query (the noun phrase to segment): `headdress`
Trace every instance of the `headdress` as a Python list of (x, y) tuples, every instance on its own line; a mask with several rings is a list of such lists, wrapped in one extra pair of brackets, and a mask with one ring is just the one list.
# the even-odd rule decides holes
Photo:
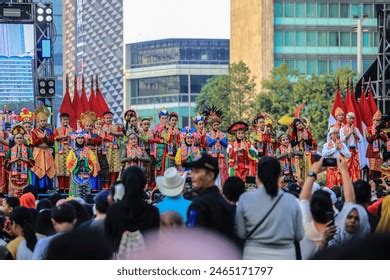
[(22, 125), (18, 125), (20, 124), (16, 125), (12, 128), (11, 132), (13, 136), (14, 135), (21, 134), (23, 135), (25, 134), (25, 130)]
[(354, 112), (348, 112), (347, 114), (347, 118), (352, 117), (354, 118), (355, 116)]
[(281, 117), (278, 122), (281, 125), (290, 126), (293, 122), (293, 118), (287, 115), (285, 115)]
[(268, 113), (262, 112), (263, 113), (259, 113), (253, 120), (252, 124), (255, 125), (256, 125), (258, 120), (260, 119), (264, 119), (266, 121), (267, 119), (271, 120), (272, 123), (272, 118)]
[(151, 116), (147, 117), (144, 117), (140, 118), (140, 122), (149, 121), (150, 123), (153, 119), (153, 117), (149, 117)]
[(331, 127), (329, 130), (328, 134), (329, 138), (331, 134), (335, 133), (339, 133), (339, 129), (336, 127)]
[(201, 121), (205, 123), (206, 119), (205, 116), (201, 115), (197, 115), (199, 116), (196, 116), (192, 119), (194, 124), (196, 124), (196, 125)]
[(382, 115), (380, 111), (379, 110), (373, 115), (373, 119), (376, 120), (380, 120), (382, 117)]
[(163, 109), (158, 113), (159, 118), (161, 118), (163, 116), (168, 116), (169, 112), (167, 110)]
[(48, 108), (44, 106), (39, 106), (41, 107), (36, 108), (35, 113), (34, 112), (36, 120), (39, 121), (44, 119), (47, 120), (49, 118), (50, 114), (50, 112)]
[(195, 129), (188, 126), (181, 129), (181, 141), (184, 142), (186, 137), (190, 137), (193, 138), (192, 142), (193, 144), (196, 142), (194, 141), (198, 139), (198, 136)]
[(32, 123), (34, 119), (34, 113), (32, 112), (27, 108), (22, 108), (22, 109), (19, 115), (19, 118), (22, 123)]
[(125, 112), (124, 116), (126, 117), (129, 113), (130, 117), (134, 117), (137, 118), (137, 114), (135, 110), (131, 109), (129, 109)]
[(77, 138), (84, 138), (86, 140), (90, 138), (89, 132), (88, 134), (86, 131), (81, 130), (77, 130), (76, 132), (71, 133), (71, 139), (74, 140)]
[(178, 120), (178, 114), (175, 112), (171, 112), (169, 115), (169, 119), (173, 118), (171, 117), (176, 117)]
[(94, 124), (97, 118), (96, 113), (91, 111), (87, 111), (87, 112), (82, 113), (80, 117), (81, 122), (83, 126), (85, 126), (89, 124)]
[(211, 124), (211, 125), (216, 122), (221, 123), (223, 118), (223, 114), (221, 110), (213, 106), (211, 107), (207, 107), (205, 111), (202, 114), (207, 117), (207, 122)]
[(279, 131), (278, 133), (277, 131), (277, 139), (280, 143), (282, 137), (284, 137), (284, 136), (288, 138), (288, 134), (287, 133), (283, 131)]
[(245, 132), (249, 129), (249, 127), (247, 123), (240, 121), (235, 123), (234, 123), (229, 127), (227, 131), (228, 131), (229, 134), (235, 134), (237, 131), (242, 130)]
[(337, 107), (335, 111), (335, 116), (337, 116), (342, 113), (342, 114), (346, 114), (345, 113), (342, 108), (338, 107)]

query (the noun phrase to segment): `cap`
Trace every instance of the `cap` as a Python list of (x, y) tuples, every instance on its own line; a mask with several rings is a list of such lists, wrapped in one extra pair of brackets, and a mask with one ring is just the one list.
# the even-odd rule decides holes
[(193, 161), (189, 162), (185, 162), (181, 165), (185, 168), (202, 168), (207, 169), (215, 173), (216, 177), (217, 177), (219, 173), (219, 169), (217, 160), (209, 155), (205, 154), (202, 155), (202, 156)]

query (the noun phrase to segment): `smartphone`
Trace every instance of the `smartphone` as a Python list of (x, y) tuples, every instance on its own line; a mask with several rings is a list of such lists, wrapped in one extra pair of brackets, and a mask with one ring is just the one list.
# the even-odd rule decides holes
[(327, 222), (331, 221), (330, 225), (333, 226), (335, 224), (334, 221), (334, 212), (332, 211), (328, 211), (326, 212)]
[(246, 183), (249, 184), (256, 184), (256, 180), (255, 176), (246, 176)]
[(337, 165), (337, 159), (335, 158), (325, 158), (323, 161), (323, 166), (326, 167), (336, 167)]

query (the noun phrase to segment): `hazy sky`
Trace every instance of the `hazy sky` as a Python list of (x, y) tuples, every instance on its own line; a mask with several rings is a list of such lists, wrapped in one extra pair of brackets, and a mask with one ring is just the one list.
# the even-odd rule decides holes
[(230, 36), (230, 0), (124, 0), (124, 37), (125, 43), (130, 43), (150, 40), (170, 38), (224, 38), (228, 39)]

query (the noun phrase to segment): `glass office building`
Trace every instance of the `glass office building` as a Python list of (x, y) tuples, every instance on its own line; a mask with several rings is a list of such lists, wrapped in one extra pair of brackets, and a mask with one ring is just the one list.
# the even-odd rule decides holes
[(195, 101), (202, 88), (210, 78), (216, 75), (222, 75), (227, 73), (229, 61), (229, 40), (217, 39), (168, 39), (137, 43), (126, 45), (126, 69), (125, 73), (126, 85), (126, 100), (127, 106), (136, 109), (141, 116), (152, 116), (156, 121), (158, 111), (162, 108), (177, 112), (181, 117), (179, 121), (179, 125), (187, 125), (189, 116), (194, 114)]
[(56, 37), (53, 45), (54, 55), (54, 72), (56, 80), (56, 91), (54, 103), (54, 111), (57, 112), (62, 102), (64, 92), (63, 77), (63, 35), (63, 16), (62, 18), (63, 5), (62, 0), (52, 0), (53, 6), (53, 16), (54, 20), (55, 32)]
[(378, 41), (376, 11), (383, 8), (383, 1), (347, 1), (343, 0), (333, 1), (290, 1), (274, 0), (274, 62), (275, 68), (284, 62), (305, 75), (330, 73), (341, 67), (348, 67), (357, 72), (356, 54), (357, 50), (356, 20), (354, 17), (366, 18), (362, 21), (363, 27), (363, 67), (365, 71), (376, 57), (378, 51), (377, 42)]

